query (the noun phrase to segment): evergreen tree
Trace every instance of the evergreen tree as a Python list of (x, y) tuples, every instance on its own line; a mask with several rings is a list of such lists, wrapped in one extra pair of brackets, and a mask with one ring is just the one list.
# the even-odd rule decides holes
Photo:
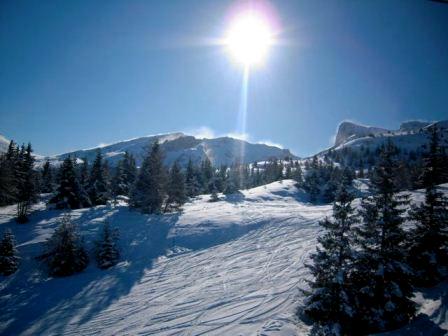
[(90, 173), (87, 190), (90, 200), (93, 206), (98, 205), (102, 205), (106, 204), (109, 197), (108, 189), (103, 162), (102, 155), (100, 150), (98, 150), (96, 156), (95, 160), (92, 166)]
[(32, 155), (32, 148), (30, 142), (25, 149), (23, 145), (20, 151), (17, 172), (18, 170), (17, 193), (17, 217), (16, 219), (18, 223), (24, 223), (28, 221), (28, 213), (30, 205), (36, 200), (37, 192), (36, 183), (35, 179), (36, 179), (34, 168), (34, 158)]
[(200, 187), (199, 184), (197, 177), (196, 170), (191, 159), (191, 157), (188, 162), (186, 170), (185, 183), (186, 189), (186, 193), (188, 197), (193, 197), (199, 194)]
[(56, 208), (61, 209), (77, 209), (91, 206), (91, 203), (86, 193), (78, 181), (72, 159), (68, 156), (63, 162), (59, 170), (59, 185), (56, 192), (55, 196), (49, 202), (55, 204)]
[(217, 192), (217, 188), (213, 186), (212, 192), (210, 198), (210, 202), (215, 202), (219, 201), (219, 198)]
[(0, 155), (0, 206), (12, 204), (16, 200), (17, 192), (17, 188), (15, 176), (15, 172), (13, 162), (7, 158), (7, 155)]
[(165, 170), (163, 166), (162, 154), (159, 143), (155, 142), (143, 161), (140, 171), (132, 192), (130, 202), (131, 207), (139, 209), (144, 213), (160, 213), (165, 194)]
[(170, 171), (169, 177), (169, 181), (168, 181), (166, 190), (167, 194), (167, 198), (165, 208), (165, 212), (170, 208), (178, 209), (186, 202), (185, 183), (184, 177), (180, 169), (179, 162), (175, 161)]
[(54, 185), (53, 170), (48, 159), (45, 163), (42, 172), (42, 176), (41, 191), (44, 193), (50, 193), (54, 191)]
[(211, 187), (210, 183), (214, 177), (214, 173), (213, 168), (211, 162), (207, 156), (202, 162), (201, 165), (201, 173), (202, 191), (203, 193), (207, 193), (211, 192)]
[(82, 161), (83, 161), (80, 167), (79, 172), (79, 183), (81, 187), (85, 190), (88, 188), (89, 176), (89, 164), (87, 158), (83, 158)]
[(311, 202), (315, 202), (317, 199), (319, 195), (320, 191), (319, 184), (320, 186), (319, 175), (319, 164), (316, 156), (314, 156), (312, 160), (311, 164), (309, 164), (309, 169), (307, 170), (304, 185), (305, 192), (306, 190), (309, 195), (309, 197)]
[(435, 126), (431, 131), (430, 150), (424, 162), (424, 169), (422, 178), (422, 182), (425, 187), (425, 201), (419, 206), (414, 207), (411, 212), (411, 216), (416, 222), (416, 227), (413, 231), (411, 241), (410, 256), (409, 260), (415, 271), (415, 280), (417, 285), (422, 286), (429, 286), (434, 285), (442, 279), (444, 267), (448, 265), (448, 201), (444, 194), (438, 190), (438, 184), (442, 179), (443, 169), (441, 169), (443, 164), (443, 154), (440, 145), (439, 136)]
[(64, 215), (59, 226), (54, 232), (52, 236), (46, 241), (45, 252), (38, 258), (44, 261), (48, 269), (49, 274), (55, 276), (68, 276), (78, 272), (80, 272), (86, 268), (88, 264), (88, 255), (84, 247), (84, 243), (75, 226), (71, 221), (70, 215)]
[(96, 260), (98, 267), (102, 269), (106, 269), (111, 267), (117, 264), (120, 259), (120, 252), (118, 244), (119, 234), (118, 229), (111, 229), (109, 222), (106, 221), (103, 226), (101, 233), (101, 235), (96, 243), (96, 247), (95, 254)]
[(317, 239), (320, 245), (311, 257), (313, 264), (308, 266), (314, 276), (314, 280), (310, 282), (311, 289), (306, 300), (304, 311), (316, 324), (317, 329), (327, 329), (325, 335), (346, 335), (349, 331), (355, 311), (349, 281), (350, 272), (353, 259), (351, 226), (355, 223), (357, 219), (351, 204), (354, 198), (347, 189), (346, 183), (340, 183), (333, 207), (334, 220), (326, 219), (319, 224), (325, 229), (325, 234)]
[(136, 166), (135, 161), (132, 155), (127, 152), (125, 152), (123, 159), (119, 161), (116, 168), (114, 177), (112, 178), (111, 185), (112, 194), (115, 198), (119, 195), (130, 196), (130, 191), (135, 180), (136, 174)]
[(19, 258), (17, 255), (17, 250), (15, 246), (15, 240), (11, 230), (7, 229), (4, 233), (1, 241), (0, 242), (0, 275), (8, 276), (15, 273), (18, 268), (19, 262)]
[(303, 184), (303, 173), (300, 164), (297, 164), (293, 172), (293, 179), (296, 181), (299, 186), (302, 186)]
[(372, 180), (376, 194), (363, 201), (362, 208), (363, 225), (356, 230), (358, 249), (352, 279), (356, 293), (357, 305), (357, 313), (356, 322), (360, 331), (365, 332), (383, 331), (401, 326), (412, 318), (415, 312), (415, 305), (412, 299), (411, 270), (406, 261), (406, 235), (402, 227), (404, 220), (403, 215), (405, 206), (409, 203), (408, 196), (400, 196), (396, 194), (397, 189), (394, 183), (397, 163), (394, 159), (396, 151), (390, 141), (381, 151), (379, 163), (375, 170)]

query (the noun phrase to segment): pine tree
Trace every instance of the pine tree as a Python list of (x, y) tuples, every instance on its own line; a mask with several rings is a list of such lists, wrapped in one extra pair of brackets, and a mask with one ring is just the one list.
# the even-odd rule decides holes
[(199, 183), (197, 177), (196, 170), (191, 159), (189, 159), (186, 170), (185, 182), (186, 188), (186, 193), (188, 197), (193, 197), (198, 195), (200, 191), (200, 188)]
[(0, 155), (0, 206), (12, 204), (15, 201), (17, 193), (17, 187), (16, 183), (14, 167), (13, 163), (9, 160), (6, 155)]
[(299, 186), (302, 186), (303, 184), (303, 175), (302, 170), (300, 164), (297, 164), (293, 172), (293, 174), (292, 178), (296, 181)]
[(404, 220), (405, 207), (409, 202), (408, 196), (400, 196), (396, 194), (397, 189), (394, 184), (397, 165), (393, 155), (397, 152), (390, 141), (382, 149), (378, 165), (375, 170), (372, 180), (376, 194), (363, 201), (361, 214), (363, 218), (363, 224), (356, 231), (358, 249), (352, 279), (356, 293), (357, 305), (357, 318), (358, 330), (365, 332), (381, 331), (395, 328), (408, 322), (415, 312), (415, 305), (412, 300), (411, 270), (406, 261), (406, 234), (402, 227)]
[(81, 187), (85, 190), (88, 188), (89, 176), (89, 164), (87, 158), (83, 158), (82, 161), (83, 161), (79, 169), (79, 183)]
[(86, 193), (78, 181), (72, 159), (68, 156), (63, 162), (59, 170), (59, 185), (56, 192), (55, 196), (49, 202), (55, 204), (57, 209), (77, 209), (91, 206), (91, 203)]
[(100, 150), (98, 150), (96, 156), (95, 160), (92, 166), (90, 173), (87, 190), (90, 200), (93, 206), (98, 205), (102, 205), (106, 204), (109, 197), (108, 189), (103, 162), (102, 155)]
[(184, 177), (180, 169), (179, 162), (175, 161), (170, 171), (169, 177), (169, 181), (168, 181), (166, 190), (167, 194), (167, 198), (165, 208), (165, 212), (170, 208), (178, 209), (186, 202), (185, 183)]
[(155, 142), (143, 161), (140, 171), (132, 192), (130, 202), (131, 207), (139, 209), (144, 213), (160, 213), (165, 194), (165, 170), (163, 166), (162, 154), (159, 143)]
[(351, 226), (355, 223), (357, 219), (352, 206), (353, 197), (347, 189), (346, 183), (340, 183), (333, 207), (333, 220), (327, 219), (319, 223), (325, 230), (325, 234), (317, 239), (320, 245), (311, 257), (313, 264), (308, 266), (314, 276), (314, 280), (310, 282), (311, 290), (308, 294), (304, 309), (305, 314), (311, 318), (319, 329), (327, 329), (326, 335), (346, 335), (350, 330), (351, 322), (355, 313), (353, 300), (349, 280), (350, 272), (353, 258)]
[(42, 178), (41, 191), (44, 193), (50, 193), (54, 191), (54, 185), (53, 170), (48, 159), (46, 161), (43, 167), (42, 174)]
[(36, 179), (34, 168), (34, 158), (32, 155), (32, 148), (30, 142), (25, 149), (23, 145), (20, 151), (17, 172), (18, 170), (17, 197), (17, 217), (16, 219), (18, 223), (24, 223), (28, 222), (28, 213), (30, 205), (36, 200), (37, 192), (36, 183), (35, 179)]
[(1, 241), (0, 242), (0, 275), (8, 276), (16, 272), (18, 268), (19, 264), (19, 258), (17, 255), (17, 250), (15, 246), (15, 240), (11, 230), (7, 229), (4, 233)]
[(416, 222), (416, 227), (413, 231), (411, 241), (410, 256), (409, 260), (415, 271), (415, 283), (420, 286), (430, 286), (434, 285), (442, 279), (444, 267), (448, 266), (448, 201), (444, 194), (438, 190), (438, 184), (442, 179), (443, 169), (441, 169), (443, 164), (443, 154), (440, 145), (439, 136), (436, 127), (433, 127), (431, 131), (430, 150), (424, 161), (424, 169), (422, 178), (422, 182), (425, 187), (425, 201), (419, 206), (412, 207), (411, 216)]
[(106, 221), (103, 226), (101, 233), (101, 235), (95, 244), (96, 244), (95, 256), (98, 267), (102, 269), (106, 269), (111, 267), (117, 264), (120, 259), (120, 250), (118, 244), (119, 234), (118, 229), (112, 229), (108, 221)]
[(320, 193), (319, 182), (319, 165), (318, 160), (316, 156), (314, 156), (312, 160), (311, 164), (309, 164), (309, 168), (306, 173), (304, 184), (304, 188), (306, 192), (310, 195), (309, 196), (311, 202), (315, 202), (317, 199)]
[(46, 241), (44, 253), (38, 258), (44, 261), (48, 269), (49, 274), (53, 276), (68, 276), (78, 272), (80, 272), (86, 268), (88, 264), (88, 255), (84, 247), (83, 239), (79, 234), (75, 226), (71, 221), (70, 215), (64, 215), (61, 220), (60, 226), (56, 229), (51, 237)]
[(214, 176), (213, 168), (210, 160), (209, 160), (207, 156), (202, 162), (201, 165), (201, 172), (202, 192), (204, 193), (208, 193), (211, 191), (210, 186), (211, 188), (210, 183), (212, 179)]
[(114, 177), (112, 178), (111, 185), (112, 194), (115, 198), (119, 195), (130, 196), (130, 191), (135, 180), (136, 174), (136, 168), (135, 161), (132, 155), (127, 152), (125, 152), (123, 159), (119, 161), (116, 168)]

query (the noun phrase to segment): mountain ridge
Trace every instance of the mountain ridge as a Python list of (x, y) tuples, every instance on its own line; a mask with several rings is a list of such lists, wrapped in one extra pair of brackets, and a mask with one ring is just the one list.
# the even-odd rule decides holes
[(147, 148), (157, 141), (160, 143), (165, 156), (164, 160), (166, 165), (171, 165), (174, 161), (178, 161), (182, 166), (186, 166), (190, 158), (194, 163), (198, 163), (207, 158), (216, 166), (223, 165), (230, 165), (237, 162), (246, 163), (267, 160), (271, 158), (284, 159), (285, 157), (298, 158), (287, 149), (283, 149), (276, 146), (254, 143), (234, 138), (228, 136), (213, 138), (199, 138), (179, 132), (145, 136), (122, 141), (102, 146), (79, 150), (69, 152), (47, 157), (54, 165), (70, 156), (77, 159), (92, 161), (96, 155), (97, 149), (101, 151), (104, 157), (110, 164), (115, 165), (124, 154), (127, 151), (135, 156), (138, 165), (140, 164)]

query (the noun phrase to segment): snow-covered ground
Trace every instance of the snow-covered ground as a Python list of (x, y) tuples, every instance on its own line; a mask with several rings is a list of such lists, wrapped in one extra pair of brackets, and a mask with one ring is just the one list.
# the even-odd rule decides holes
[[(72, 216), (86, 238), (86, 246), (91, 247), (99, 228), (99, 223), (107, 219), (120, 230), (124, 261), (110, 270), (102, 271), (96, 268), (93, 262), (84, 272), (67, 278), (48, 278), (34, 258), (42, 249), (42, 243), (54, 230), (61, 212), (45, 210), (43, 203), (38, 204), (29, 224), (19, 225), (13, 222), (14, 207), (0, 208), (0, 231), (9, 226), (16, 236), (22, 260), (19, 272), (7, 278), (0, 278), (0, 334), (11, 335), (268, 335), (304, 335), (309, 328), (295, 319), (295, 311), (302, 298), (299, 288), (306, 288), (305, 280), (309, 275), (305, 266), (309, 253), (313, 251), (319, 231), (318, 220), (331, 213), (331, 205), (310, 205), (295, 187), (293, 181), (287, 180), (252, 189), (227, 197), (221, 196), (221, 202), (210, 203), (207, 196), (202, 196), (187, 204), (182, 213), (159, 216), (147, 216), (131, 211), (124, 205), (99, 207), (73, 211)], [(446, 304), (437, 305), (437, 292), (445, 302), (447, 294), (443, 287), (428, 299), (423, 292), (419, 298), (428, 320), (434, 318), (436, 309), (444, 309), (432, 323), (447, 329)], [(415, 198), (421, 198), (421, 193), (417, 193)]]

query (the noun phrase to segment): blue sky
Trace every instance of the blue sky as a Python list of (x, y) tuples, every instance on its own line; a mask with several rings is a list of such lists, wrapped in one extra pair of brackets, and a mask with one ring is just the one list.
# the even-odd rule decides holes
[[(235, 1), (196, 0), (162, 1), (6, 1), (0, 1), (0, 133), (19, 142), (31, 141), (37, 153), (49, 155), (145, 135), (176, 131), (221, 135), (238, 132), (238, 111), (240, 104), (242, 70), (221, 47), (200, 43), (209, 38), (222, 37), (228, 24), (226, 14)], [(289, 42), (272, 48), (264, 67), (251, 71), (248, 99), (247, 132), (250, 141), (266, 141), (280, 144), (299, 155), (308, 155), (327, 147), (338, 123), (347, 119), (383, 127), (398, 128), (400, 121), (412, 119), (436, 120), (448, 118), (448, 5), (423, 0), (327, 1), (291, 1), (270, 2), (275, 8), (282, 28), (281, 39)]]

